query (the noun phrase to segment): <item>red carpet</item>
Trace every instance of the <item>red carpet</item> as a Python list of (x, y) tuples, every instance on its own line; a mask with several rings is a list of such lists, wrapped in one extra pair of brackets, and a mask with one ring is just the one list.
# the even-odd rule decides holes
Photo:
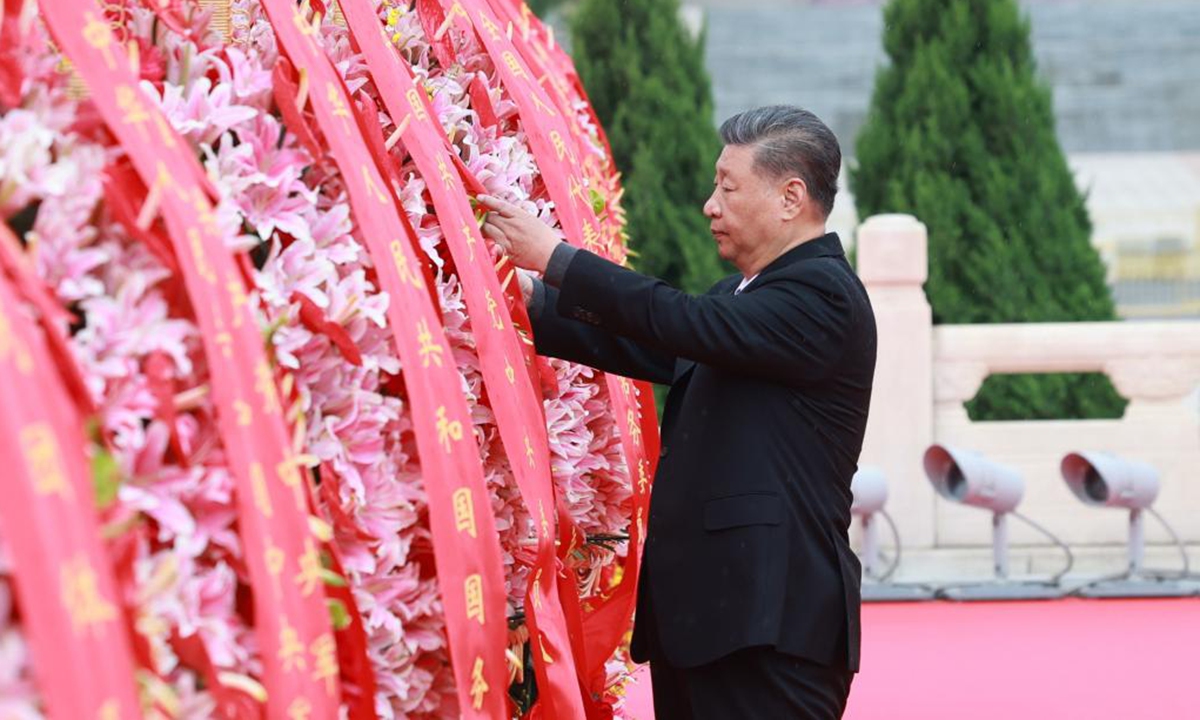
[(864, 606), (864, 644), (862, 670), (854, 684), (846, 717), (850, 720), (1017, 720), (1177, 720), (1200, 718), (1200, 600), (1068, 600), (1044, 602), (967, 604), (933, 603)]
[[(960, 604), (943, 602), (864, 605), (863, 671), (856, 677), (845, 719), (851, 720), (1200, 720), (1200, 599), (1174, 600), (1066, 600), (1042, 602)], [(652, 720), (648, 672), (629, 687), (628, 718)]]

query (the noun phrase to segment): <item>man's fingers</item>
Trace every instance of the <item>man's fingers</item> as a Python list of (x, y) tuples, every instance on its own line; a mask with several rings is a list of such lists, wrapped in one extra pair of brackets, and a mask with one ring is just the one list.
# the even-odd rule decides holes
[(520, 211), (513, 205), (493, 196), (487, 195), (478, 195), (477, 200), (490, 211), (496, 213), (502, 217), (512, 217)]
[(493, 240), (498, 247), (502, 248), (504, 252), (509, 253), (511, 246), (511, 242), (503, 230), (498, 227), (490, 221), (484, 223), (481, 229), (484, 235)]

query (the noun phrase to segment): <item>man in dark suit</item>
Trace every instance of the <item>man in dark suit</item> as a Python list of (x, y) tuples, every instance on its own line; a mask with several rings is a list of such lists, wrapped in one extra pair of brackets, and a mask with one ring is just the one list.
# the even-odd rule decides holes
[(866, 292), (846, 260), (838, 236), (826, 232), (826, 220), (833, 204), (841, 158), (836, 138), (817, 117), (796, 107), (775, 106), (748, 111), (730, 119), (720, 128), (725, 146), (717, 162), (713, 194), (704, 207), (719, 254), (741, 271), (696, 297), (562, 243), (541, 221), (495, 198), (482, 198), (491, 211), (483, 230), (522, 267), (544, 274), (544, 282), (524, 280), (538, 352), (670, 386), (662, 423), (662, 449), (652, 494), (632, 649), (635, 660), (650, 662), (657, 718), (836, 718), (842, 715), (859, 658), (860, 566), (848, 543), (851, 490), (867, 419), (876, 354), (875, 321)]

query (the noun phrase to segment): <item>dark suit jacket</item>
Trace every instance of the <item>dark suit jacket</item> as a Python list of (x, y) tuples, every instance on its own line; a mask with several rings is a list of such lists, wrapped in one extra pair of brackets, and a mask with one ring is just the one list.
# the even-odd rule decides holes
[(672, 385), (664, 409), (661, 456), (653, 488), (633, 644), (634, 659), (664, 658), (674, 667), (695, 667), (745, 647), (764, 645), (826, 665), (858, 670), (861, 566), (848, 544), (851, 492), (866, 423), (876, 356), (876, 328), (867, 294), (845, 258), (838, 236), (829, 234), (800, 245), (773, 261), (740, 295), (733, 296), (741, 276), (726, 277), (703, 296), (692, 296), (580, 250), (570, 257), (558, 289), (545, 288), (544, 308), (533, 322), (537, 351), (622, 375)]

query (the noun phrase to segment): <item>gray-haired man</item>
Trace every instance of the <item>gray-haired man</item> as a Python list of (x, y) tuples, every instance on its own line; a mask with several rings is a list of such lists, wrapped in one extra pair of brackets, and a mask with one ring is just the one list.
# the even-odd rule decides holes
[(719, 253), (740, 271), (696, 297), (559, 242), (544, 224), (500, 200), (484, 199), (491, 211), (484, 229), (521, 267), (544, 273), (544, 282), (526, 281), (538, 351), (627, 376), (672, 385), (663, 416), (661, 455), (653, 491), (633, 642), (634, 659), (650, 662), (657, 718), (838, 718), (843, 713), (859, 653), (859, 564), (848, 543), (850, 488), (865, 430), (876, 355), (875, 323), (868, 297), (847, 261), (838, 237), (825, 231), (842, 159), (836, 138), (816, 116), (797, 107), (772, 106), (741, 113), (721, 126), (725, 147), (717, 162), (713, 194), (704, 206)]

